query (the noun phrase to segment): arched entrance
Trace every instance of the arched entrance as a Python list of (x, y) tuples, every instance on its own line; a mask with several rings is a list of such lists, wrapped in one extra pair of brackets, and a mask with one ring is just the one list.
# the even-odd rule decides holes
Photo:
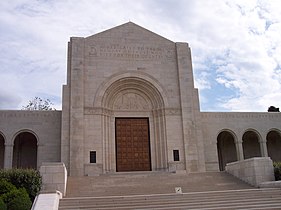
[(281, 161), (281, 136), (280, 132), (273, 130), (268, 133), (266, 138), (267, 140), (267, 145), (268, 155), (272, 160), (272, 161), (276, 162)]
[(243, 136), (242, 138), (243, 142), (242, 143), (243, 149), (244, 159), (248, 159), (254, 157), (261, 157), (261, 151), (260, 147), (259, 138), (256, 132), (252, 131), (246, 131)]
[(235, 144), (234, 136), (228, 131), (221, 131), (217, 138), (217, 147), (219, 163), (219, 167), (220, 171), (224, 171), (225, 169), (226, 164), (228, 163), (237, 161), (237, 154)]
[(37, 139), (35, 135), (29, 132), (20, 132), (16, 137), (14, 141), (13, 154), (13, 167), (16, 168), (32, 168), (36, 169), (37, 167)]
[[(94, 103), (96, 107), (102, 107), (105, 113), (102, 117), (104, 150), (104, 172), (127, 171), (116, 167), (121, 163), (125, 166), (128, 160), (118, 158), (125, 157), (130, 158), (135, 161), (129, 165), (139, 165), (129, 171), (139, 170), (162, 170), (167, 170), (168, 166), (167, 155), (167, 149), (165, 119), (164, 109), (165, 107), (165, 97), (163, 97), (164, 92), (156, 81), (150, 77), (143, 75), (126, 74), (117, 76), (104, 85), (97, 95), (96, 99)], [(130, 144), (141, 144), (132, 139), (145, 140), (142, 144), (143, 150), (131, 147)], [(118, 125), (118, 119), (126, 118), (128, 119)], [(141, 121), (142, 126), (134, 126), (135, 122), (140, 123)], [(142, 157), (149, 160), (145, 162), (140, 160)], [(125, 127), (130, 127), (129, 130), (124, 131)], [(123, 129), (121, 124), (126, 125)]]
[(4, 160), (5, 146), (5, 141), (3, 136), (0, 132), (0, 168), (4, 168)]

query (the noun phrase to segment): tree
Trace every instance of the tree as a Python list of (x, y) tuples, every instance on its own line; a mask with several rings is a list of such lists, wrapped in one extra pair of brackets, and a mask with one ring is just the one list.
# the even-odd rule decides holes
[(22, 110), (33, 110), (31, 111), (36, 110), (54, 110), (56, 109), (52, 106), (55, 105), (48, 99), (43, 99), (39, 97), (35, 97), (34, 99), (30, 100), (28, 104), (27, 105), (22, 107)]
[(275, 106), (271, 106), (268, 108), (268, 112), (280, 112), (278, 107), (277, 109)]

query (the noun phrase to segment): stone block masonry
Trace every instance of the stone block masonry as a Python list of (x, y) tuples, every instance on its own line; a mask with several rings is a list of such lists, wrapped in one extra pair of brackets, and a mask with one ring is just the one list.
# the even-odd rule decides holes
[(67, 172), (64, 163), (56, 163), (44, 162), (40, 168), (40, 173), (42, 177), (43, 186), (42, 187), (42, 192), (54, 192), (58, 191), (62, 193), (62, 194), (64, 197), (66, 192), (67, 176)]
[(254, 186), (259, 187), (261, 183), (274, 180), (274, 172), (272, 160), (268, 157), (254, 157), (256, 158), (252, 158), (245, 160), (229, 163), (226, 166), (226, 171), (231, 174), (240, 179)]

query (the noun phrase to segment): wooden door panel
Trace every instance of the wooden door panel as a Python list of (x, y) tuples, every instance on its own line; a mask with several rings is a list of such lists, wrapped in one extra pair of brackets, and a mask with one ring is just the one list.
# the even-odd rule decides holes
[(150, 152), (149, 129), (148, 118), (116, 118), (116, 159), (117, 171), (151, 171)]

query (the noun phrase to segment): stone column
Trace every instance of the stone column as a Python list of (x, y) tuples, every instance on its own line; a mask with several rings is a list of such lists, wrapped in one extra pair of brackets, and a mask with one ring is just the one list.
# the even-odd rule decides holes
[(13, 158), (13, 145), (11, 144), (7, 144), (6, 142), (5, 146), (4, 157), (4, 169), (8, 169), (12, 168)]
[(42, 162), (42, 158), (44, 153), (44, 148), (42, 144), (38, 144), (37, 147), (37, 169), (40, 169), (40, 165), (41, 167), (43, 160)]
[(264, 136), (262, 133), (261, 139), (260, 137), (259, 142), (261, 154), (262, 157), (268, 157), (268, 154), (266, 142), (266, 133)]
[(267, 148), (266, 141), (263, 140), (259, 142), (260, 144), (261, 156), (264, 157), (268, 157), (268, 153)]
[(243, 150), (242, 141), (236, 141), (235, 144), (237, 153), (237, 157), (238, 161), (244, 160)]

